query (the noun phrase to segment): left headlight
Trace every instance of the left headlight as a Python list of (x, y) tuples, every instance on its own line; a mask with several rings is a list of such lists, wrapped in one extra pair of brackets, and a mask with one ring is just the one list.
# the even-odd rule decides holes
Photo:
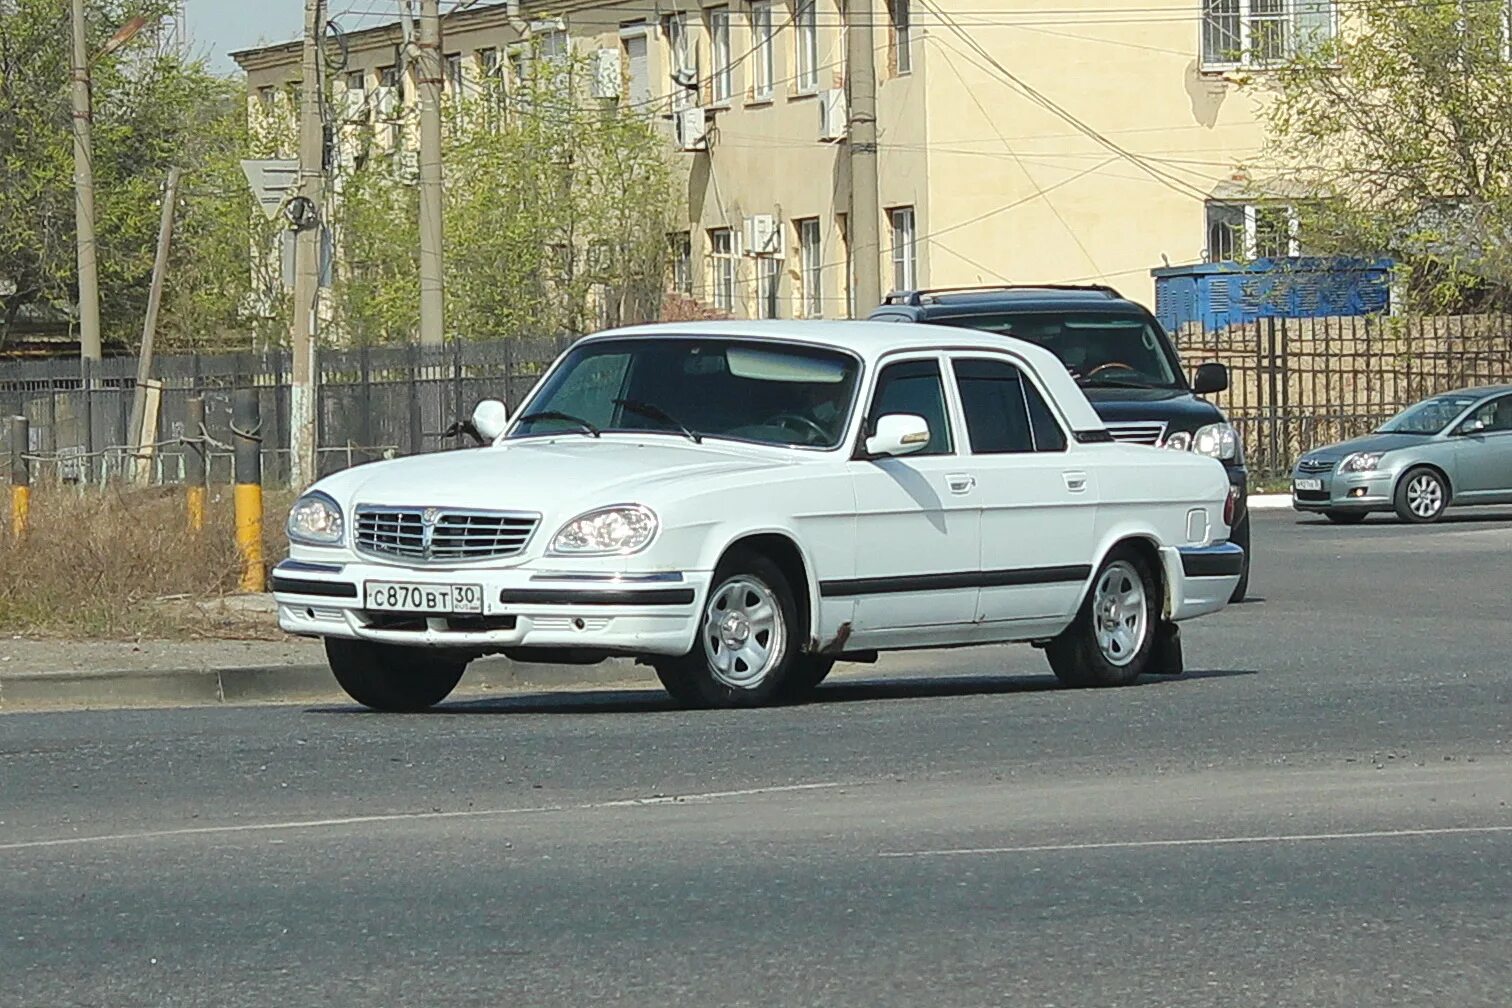
[(646, 547), (654, 537), (659, 527), (657, 516), (650, 509), (640, 505), (619, 505), (597, 509), (580, 515), (565, 524), (554, 537), (547, 552), (558, 555), (618, 555), (634, 553)]
[(1230, 424), (1220, 422), (1203, 426), (1193, 433), (1191, 451), (1220, 460), (1233, 460), (1237, 455), (1239, 440), (1237, 432)]
[(299, 498), (291, 508), (286, 523), (286, 532), (291, 541), (303, 544), (324, 546), (337, 545), (343, 540), (344, 524), (341, 509), (334, 499), (318, 490), (306, 494)]
[(1363, 472), (1376, 470), (1383, 456), (1383, 452), (1357, 452), (1346, 457), (1340, 464), (1340, 472)]

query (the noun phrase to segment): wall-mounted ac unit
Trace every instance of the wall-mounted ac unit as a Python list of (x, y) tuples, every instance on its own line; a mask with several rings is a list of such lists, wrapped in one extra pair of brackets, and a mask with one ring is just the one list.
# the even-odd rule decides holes
[(770, 214), (759, 214), (745, 218), (743, 237), (744, 253), (749, 256), (770, 256), (781, 257), (782, 245), (779, 223), (776, 217)]
[(826, 142), (834, 142), (844, 140), (848, 132), (848, 109), (845, 90), (841, 88), (822, 90), (819, 94), (819, 139)]
[(700, 107), (694, 107), (677, 112), (675, 122), (678, 145), (682, 151), (698, 151), (707, 150), (707, 122), (704, 109)]
[(622, 70), (621, 65), (621, 54), (618, 49), (602, 48), (594, 51), (592, 59), (591, 94), (595, 99), (614, 99), (620, 96)]

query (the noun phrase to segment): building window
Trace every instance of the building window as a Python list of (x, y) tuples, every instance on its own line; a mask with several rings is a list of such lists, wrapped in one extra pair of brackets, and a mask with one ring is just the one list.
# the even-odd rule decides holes
[(796, 221), (799, 249), (801, 289), (801, 299), (800, 312), (803, 317), (818, 318), (823, 316), (821, 237), (819, 218), (810, 218)]
[(672, 267), (672, 288), (675, 292), (691, 296), (693, 290), (693, 279), (691, 233), (684, 231), (669, 236)]
[(730, 13), (728, 7), (709, 8), (708, 15), (712, 64), (711, 75), (712, 101), (717, 104), (729, 102), (733, 89), (733, 75), (731, 63), (730, 34)]
[(910, 74), (912, 69), (911, 46), (911, 19), (910, 0), (889, 0), (890, 36), (890, 44), (895, 72), (900, 75)]
[(639, 114), (649, 114), (654, 99), (649, 64), (648, 37), (644, 33), (624, 36), (622, 43), (626, 66), (627, 102), (629, 108)]
[(795, 0), (794, 19), (796, 46), (796, 85), (799, 92), (812, 92), (818, 89), (818, 52), (816, 4), (815, 0)]
[(775, 73), (774, 32), (773, 7), (771, 3), (755, 3), (751, 9), (752, 56), (753, 68), (752, 97), (757, 100), (766, 100), (772, 96)]
[(478, 50), (476, 55), (481, 77), (487, 81), (500, 79), (501, 56), (498, 48), (492, 47)]
[(1245, 220), (1244, 207), (1238, 204), (1218, 203), (1208, 203), (1206, 208), (1207, 226), (1207, 239), (1205, 259), (1210, 262), (1232, 261), (1242, 257), (1244, 249)]
[(674, 113), (693, 107), (696, 103), (698, 75), (697, 65), (688, 34), (685, 14), (667, 16), (662, 23), (668, 47), (668, 61), (673, 77), (671, 107)]
[(713, 301), (716, 308), (733, 311), (735, 305), (736, 261), (733, 230), (729, 228), (713, 229), (709, 233), (713, 285)]
[(272, 86), (264, 86), (257, 89), (258, 101), (261, 113), (265, 117), (271, 116), (275, 108), (276, 102), (276, 88)]
[(915, 216), (913, 207), (900, 207), (888, 211), (891, 234), (891, 252), (893, 268), (893, 288), (898, 291), (912, 290), (916, 288), (917, 269), (916, 256)]
[(399, 73), (397, 65), (391, 65), (380, 67), (378, 73), (380, 87), (395, 88), (399, 87)]
[(1201, 41), (1203, 65), (1207, 67), (1243, 65), (1271, 65), (1308, 51), (1333, 38), (1336, 30), (1334, 0), (1204, 0)]
[(764, 319), (774, 319), (779, 317), (779, 298), (781, 261), (773, 256), (761, 256), (756, 259), (757, 271), (758, 317)]
[(1207, 243), (1205, 259), (1210, 262), (1240, 261), (1267, 258), (1284, 258), (1303, 254), (1300, 238), (1300, 221), (1296, 206), (1279, 203), (1241, 203), (1209, 202), (1206, 207)]
[(848, 225), (848, 214), (836, 214), (837, 228), (842, 249), (843, 271), (843, 283), (845, 291), (845, 313), (847, 318), (854, 318), (856, 313), (854, 295), (855, 286), (853, 265)]
[(465, 82), (464, 67), (462, 53), (446, 54), (444, 69), (444, 88), (450, 92), (454, 100), (459, 100), (464, 96)]

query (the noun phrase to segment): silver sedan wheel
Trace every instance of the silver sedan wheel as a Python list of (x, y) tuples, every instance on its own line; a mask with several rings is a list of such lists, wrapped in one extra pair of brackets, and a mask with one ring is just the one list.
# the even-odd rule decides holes
[(1411, 511), (1420, 518), (1430, 518), (1437, 514), (1444, 506), (1444, 489), (1442, 483), (1434, 476), (1428, 473), (1420, 473), (1409, 481), (1406, 491), (1407, 502)]
[(703, 622), (703, 645), (710, 672), (720, 682), (735, 689), (752, 689), (761, 685), (784, 652), (786, 628), (780, 603), (772, 589), (750, 575), (736, 575), (719, 584), (710, 595)]
[(1120, 560), (1109, 565), (1099, 578), (1094, 591), (1093, 604), (1093, 617), (1096, 642), (1103, 659), (1117, 667), (1125, 667), (1133, 661), (1144, 642), (1149, 624), (1149, 602), (1142, 577), (1131, 563)]

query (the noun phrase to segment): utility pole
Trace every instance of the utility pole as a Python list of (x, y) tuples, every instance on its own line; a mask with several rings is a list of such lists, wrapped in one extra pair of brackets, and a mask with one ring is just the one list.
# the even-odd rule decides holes
[(857, 312), (866, 313), (881, 302), (880, 267), (880, 200), (879, 195), (875, 64), (872, 23), (874, 16), (872, 0), (845, 0), (846, 74), (849, 117), (848, 170), (850, 186), (850, 201), (848, 219), (853, 267), (854, 301)]
[(444, 339), (443, 235), (443, 172), (441, 142), (442, 63), (439, 0), (420, 0), (420, 21), (417, 50), (417, 77), (420, 111), (420, 142), (419, 163), (420, 187), (420, 341), (423, 346), (440, 346)]
[(324, 141), (320, 104), (319, 45), (323, 21), (323, 0), (305, 0), (305, 31), (303, 40), (297, 194), (289, 205), (290, 224), (296, 229), (295, 276), (291, 326), (292, 374), (290, 401), (291, 482), (300, 489), (316, 479), (316, 417), (315, 354), (323, 225)]
[(82, 361), (98, 362), (102, 356), (100, 324), (91, 127), (91, 89), (84, 0), (71, 0), (72, 52), (71, 78), (78, 277), (79, 329)]
[(147, 384), (150, 379), (155, 334), (167, 269), (181, 172), (177, 166), (169, 170), (165, 189), (154, 266), (144, 320), (141, 345), (128, 434), (138, 447), (139, 456), (144, 451), (147, 443), (144, 424)]

